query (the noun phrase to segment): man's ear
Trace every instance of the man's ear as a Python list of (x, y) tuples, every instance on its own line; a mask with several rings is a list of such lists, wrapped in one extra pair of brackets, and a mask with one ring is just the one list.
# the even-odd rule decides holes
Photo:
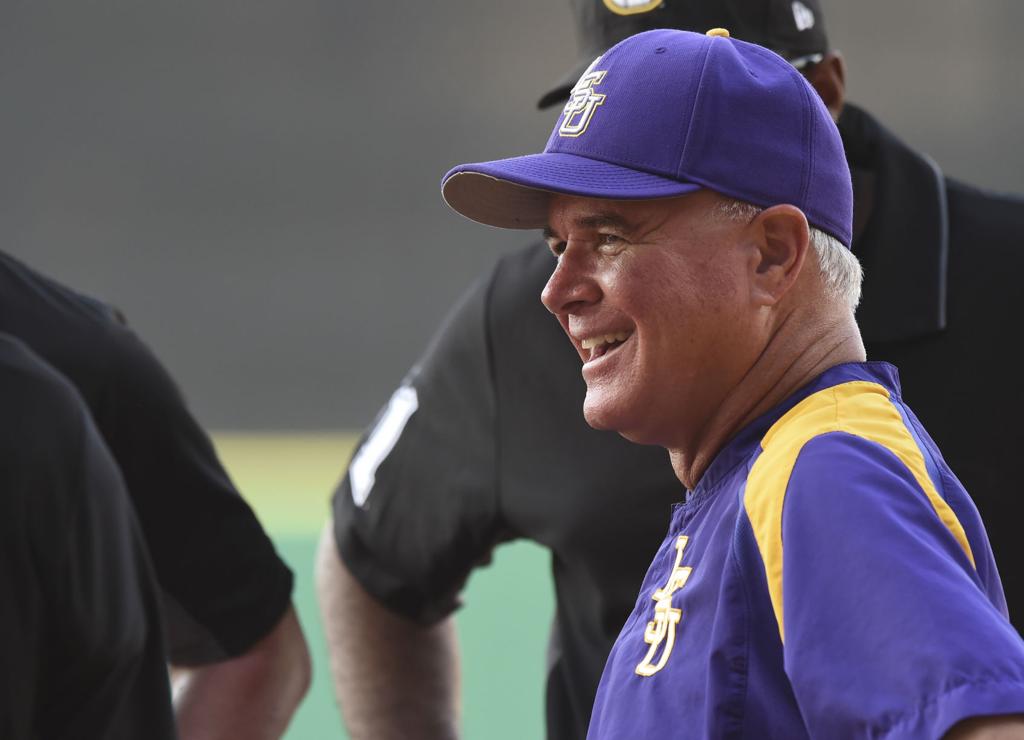
[(809, 67), (805, 72), (805, 76), (818, 93), (830, 112), (834, 120), (838, 120), (845, 103), (845, 63), (840, 53), (835, 50), (826, 54), (822, 61)]
[(762, 211), (749, 225), (753, 248), (751, 263), (751, 290), (753, 302), (766, 306), (776, 305), (793, 286), (801, 272), (810, 247), (809, 240), (809, 227), (805, 216), (801, 210), (791, 205), (777, 205)]

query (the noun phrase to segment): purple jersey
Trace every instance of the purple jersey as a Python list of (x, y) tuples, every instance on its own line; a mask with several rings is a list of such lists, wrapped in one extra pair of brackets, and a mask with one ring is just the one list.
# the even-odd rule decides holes
[(722, 450), (684, 503), (673, 510), (670, 528), (642, 585), (640, 595), (609, 656), (595, 702), (588, 739), (666, 737), (705, 738), (938, 738), (961, 718), (1024, 712), (1024, 643), (1008, 622), (1002, 590), (985, 532), (973, 503), (911, 411), (902, 402), (896, 369), (881, 363), (838, 365), (745, 429)]

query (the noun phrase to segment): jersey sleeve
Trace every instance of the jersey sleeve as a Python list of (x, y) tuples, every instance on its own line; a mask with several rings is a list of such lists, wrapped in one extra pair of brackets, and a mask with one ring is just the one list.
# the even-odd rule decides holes
[(335, 538), (341, 559), (366, 590), (393, 611), (425, 624), (439, 620), (458, 607), (458, 594), (473, 566), (487, 559), (495, 543), (507, 538), (497, 512), (496, 404), (487, 335), (488, 280), (482, 280), (456, 305), (427, 350), (362, 439), (333, 498)]
[(951, 509), (931, 498), (905, 464), (885, 447), (858, 436), (837, 432), (814, 437), (800, 452), (787, 485), (782, 520), (782, 615), (785, 666), (811, 737), (939, 738), (959, 720), (976, 715), (1010, 714), (1024, 711), (1024, 643), (987, 594), (972, 558), (987, 552), (987, 544), (976, 542), (973, 549)]
[(123, 475), (150, 552), (161, 590), (171, 659), (174, 664), (197, 665), (240, 655), (273, 629), (290, 605), (293, 577), (219, 461), (211, 441), (192, 416), (172, 379), (146, 346), (126, 328), (115, 329), (103, 391), (95, 408), (97, 423)]

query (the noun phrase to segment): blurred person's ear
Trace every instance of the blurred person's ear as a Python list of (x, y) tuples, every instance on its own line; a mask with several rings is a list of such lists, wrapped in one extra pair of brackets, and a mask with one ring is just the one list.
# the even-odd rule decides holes
[(832, 51), (825, 55), (823, 59), (805, 70), (805, 76), (821, 97), (832, 116), (834, 120), (838, 120), (845, 102), (845, 63), (839, 51)]

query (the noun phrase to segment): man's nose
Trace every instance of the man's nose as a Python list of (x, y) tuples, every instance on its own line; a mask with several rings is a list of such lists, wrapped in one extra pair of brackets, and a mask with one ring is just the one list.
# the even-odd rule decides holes
[(541, 299), (546, 308), (555, 315), (562, 315), (579, 312), (583, 307), (597, 302), (601, 295), (599, 286), (587, 269), (586, 260), (581, 253), (567, 248), (563, 253), (542, 292)]

